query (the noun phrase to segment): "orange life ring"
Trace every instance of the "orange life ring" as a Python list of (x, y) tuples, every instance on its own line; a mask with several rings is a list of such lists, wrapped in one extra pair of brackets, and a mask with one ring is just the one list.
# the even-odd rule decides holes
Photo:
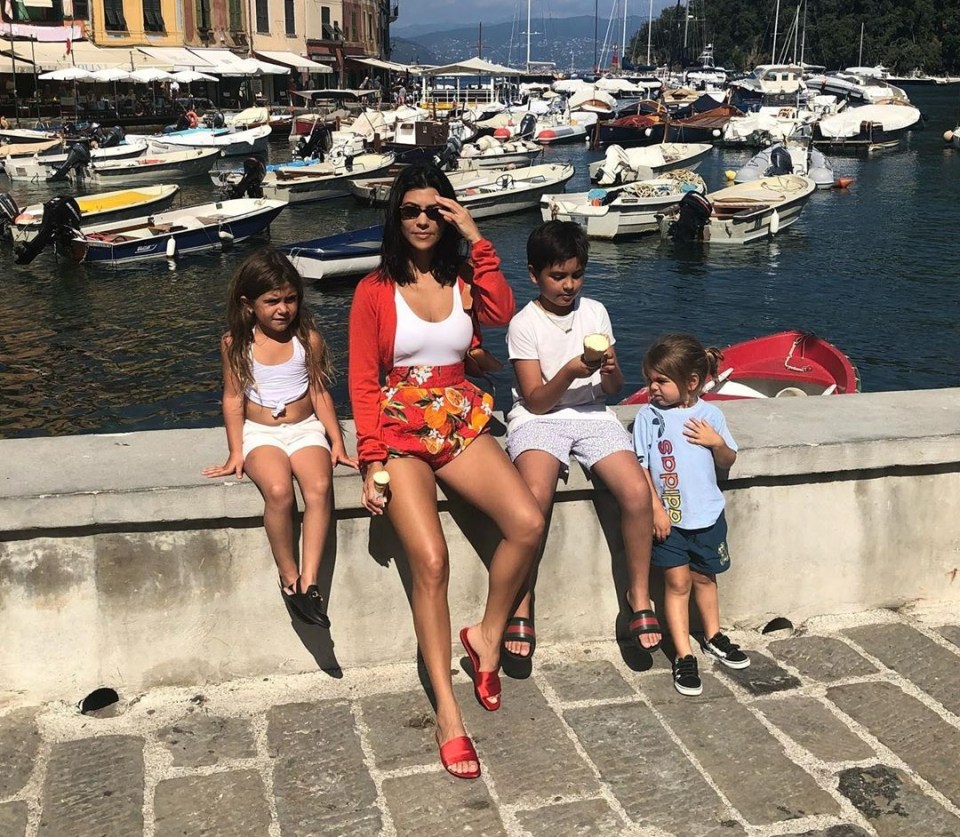
[(185, 115), (188, 122), (190, 128), (195, 128), (199, 126), (199, 117), (193, 110), (189, 110)]

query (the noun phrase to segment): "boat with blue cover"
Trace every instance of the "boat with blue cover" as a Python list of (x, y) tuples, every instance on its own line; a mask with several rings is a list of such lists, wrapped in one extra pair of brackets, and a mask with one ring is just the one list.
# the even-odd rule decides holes
[(383, 235), (383, 225), (375, 225), (366, 228), (344, 232), (278, 247), (279, 251), (285, 253), (304, 279), (315, 280), (334, 277), (361, 276), (376, 268), (380, 261), (380, 251)]

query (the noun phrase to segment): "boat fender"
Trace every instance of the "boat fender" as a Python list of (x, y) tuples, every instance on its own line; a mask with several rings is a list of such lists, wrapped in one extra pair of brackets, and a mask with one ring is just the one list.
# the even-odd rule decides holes
[(735, 180), (736, 176), (736, 171), (732, 170), (727, 170), (724, 172), (724, 176), (727, 181), (731, 181)]
[(796, 397), (805, 396), (808, 394), (803, 390), (794, 386), (788, 386), (781, 389), (775, 394), (775, 398), (788, 397)]
[(649, 138), (652, 134), (652, 128), (648, 127), (644, 130), (644, 135)]
[(166, 246), (166, 256), (168, 259), (172, 259), (176, 258), (176, 250), (177, 252), (176, 240), (171, 236), (168, 240)]
[(721, 135), (721, 130), (716, 128), (712, 130), (712, 136), (715, 138), (719, 138)]
[(951, 143), (954, 137), (954, 133), (952, 130), (948, 130), (943, 133), (943, 138), (946, 143)]
[(779, 230), (780, 226), (780, 217), (778, 211), (774, 210), (771, 215), (770, 220), (769, 229), (771, 235), (775, 235)]
[(225, 245), (233, 243), (235, 236), (230, 232), (226, 229), (221, 228), (218, 232), (218, 236), (221, 242)]

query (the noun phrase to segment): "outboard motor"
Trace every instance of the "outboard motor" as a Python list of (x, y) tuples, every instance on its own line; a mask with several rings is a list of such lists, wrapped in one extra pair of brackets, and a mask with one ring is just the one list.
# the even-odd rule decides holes
[(124, 129), (120, 126), (116, 126), (105, 130), (101, 130), (96, 138), (101, 148), (114, 147), (120, 145), (125, 137)]
[(526, 139), (532, 139), (537, 127), (537, 118), (535, 114), (528, 112), (522, 118), (516, 136), (517, 138)]
[(777, 145), (771, 152), (770, 158), (771, 164), (764, 173), (765, 176), (771, 176), (793, 174), (793, 164), (789, 152), (782, 146)]
[(218, 110), (212, 116), (210, 120), (211, 128), (217, 129), (225, 127), (225, 117), (223, 113)]
[(704, 239), (704, 229), (709, 221), (712, 210), (712, 204), (704, 196), (697, 192), (686, 192), (679, 204), (679, 213), (677, 219), (670, 224), (668, 235), (678, 242), (690, 242)]
[(293, 153), (294, 159), (306, 159), (316, 157), (322, 162), (325, 158), (325, 152), (329, 151), (332, 146), (332, 138), (328, 129), (324, 126), (318, 123), (309, 135), (300, 138)]
[(25, 244), (17, 245), (14, 250), (14, 259), (16, 264), (30, 264), (52, 239), (57, 244), (66, 246), (80, 231), (81, 213), (76, 201), (73, 197), (62, 196), (53, 198), (45, 203), (43, 217), (40, 229), (36, 237)]
[(462, 148), (463, 143), (459, 137), (452, 135), (448, 137), (445, 147), (438, 154), (433, 156), (433, 163), (443, 171), (450, 171), (456, 168)]
[(9, 193), (0, 193), (0, 237), (9, 239), (11, 226), (16, 218), (20, 213), (19, 208), (14, 198)]
[(241, 198), (245, 196), (251, 198), (263, 198), (262, 182), (266, 173), (264, 164), (257, 157), (249, 157), (244, 160), (243, 167), (243, 176), (236, 184), (228, 187), (227, 196), (232, 199)]
[(91, 151), (86, 141), (79, 141), (72, 146), (67, 156), (67, 160), (55, 170), (49, 178), (50, 181), (62, 181), (67, 179), (71, 170), (75, 171), (78, 178), (82, 178), (84, 173), (84, 169), (91, 163)]

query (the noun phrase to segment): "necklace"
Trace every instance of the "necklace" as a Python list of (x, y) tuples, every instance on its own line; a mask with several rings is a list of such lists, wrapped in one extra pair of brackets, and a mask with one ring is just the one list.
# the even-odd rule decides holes
[(569, 334), (573, 329), (573, 322), (572, 315), (576, 312), (572, 309), (569, 314), (563, 315), (559, 317), (548, 312), (542, 305), (539, 300), (535, 300), (535, 304), (541, 311), (548, 321), (554, 326), (565, 334)]

